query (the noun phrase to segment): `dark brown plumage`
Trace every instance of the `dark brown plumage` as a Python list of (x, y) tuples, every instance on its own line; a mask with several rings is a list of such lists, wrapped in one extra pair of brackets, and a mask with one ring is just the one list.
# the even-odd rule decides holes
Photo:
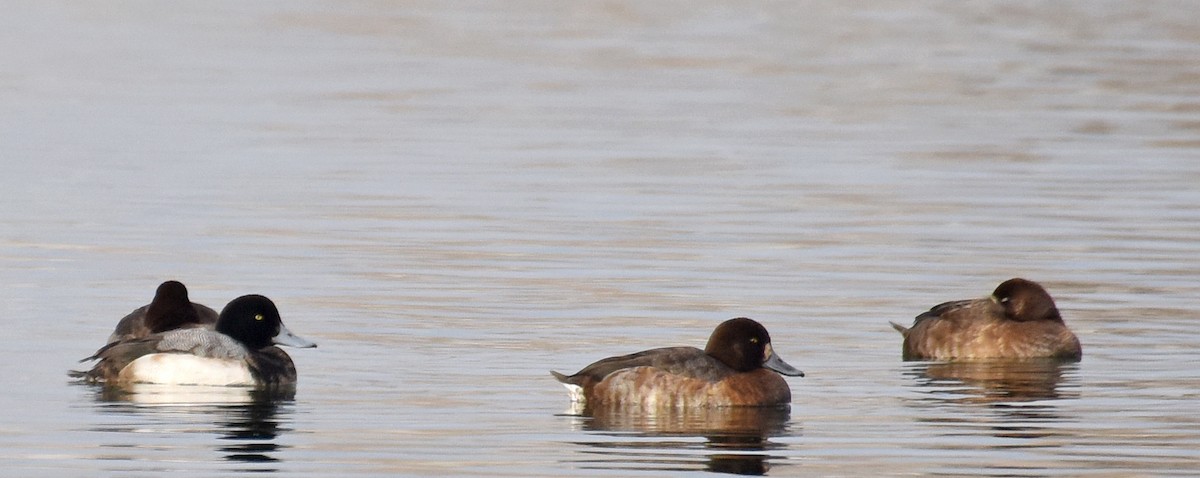
[(1014, 278), (1001, 283), (990, 296), (978, 299), (954, 301), (940, 304), (917, 316), (911, 329), (891, 323), (904, 336), (903, 360), (969, 360), (992, 359), (1029, 359), (1042, 358), (1076, 361), (1080, 360), (1082, 353), (1078, 339), (1066, 326), (1052, 298), (1040, 284), (1029, 280)]
[(704, 351), (690, 346), (661, 348), (599, 360), (571, 376), (550, 372), (570, 390), (573, 400), (591, 406), (620, 404), (647, 407), (774, 406), (790, 404), (791, 396), (787, 383), (779, 374), (803, 376), (802, 372), (792, 367), (774, 354), (767, 331), (762, 325), (748, 318), (735, 318), (720, 324), (710, 338)]
[(164, 281), (157, 289), (154, 298), (149, 304), (136, 309), (121, 319), (108, 339), (107, 344), (129, 339), (142, 338), (150, 335), (176, 329), (194, 327), (214, 327), (219, 315), (214, 309), (190, 301), (186, 287), (180, 281)]

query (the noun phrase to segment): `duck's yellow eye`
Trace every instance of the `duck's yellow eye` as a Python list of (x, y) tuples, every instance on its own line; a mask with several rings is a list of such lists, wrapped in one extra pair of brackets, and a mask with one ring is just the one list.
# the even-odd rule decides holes
[(261, 314), (256, 314), (254, 318), (256, 321), (260, 321), (264, 320), (264, 316)]
[(755, 344), (759, 343), (759, 339), (756, 337), (751, 337), (750, 340), (751, 343)]

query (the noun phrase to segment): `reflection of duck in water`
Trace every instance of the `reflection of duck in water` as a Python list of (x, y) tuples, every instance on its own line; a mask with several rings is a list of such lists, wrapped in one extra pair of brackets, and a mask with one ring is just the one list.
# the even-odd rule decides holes
[(965, 422), (973, 423), (973, 429), (993, 436), (1006, 438), (1039, 439), (1056, 435), (1062, 430), (1046, 424), (1060, 422), (1069, 418), (1056, 401), (1078, 397), (1069, 385), (1079, 364), (1049, 359), (1039, 360), (1005, 360), (932, 363), (928, 362), (908, 364), (905, 374), (916, 378), (916, 385), (922, 393), (922, 398), (909, 401), (910, 405), (928, 414), (916, 420), (938, 424)]
[(97, 390), (97, 399), (104, 402), (125, 403), (140, 405), (226, 405), (236, 406), (267, 401), (277, 402), (294, 400), (296, 389), (292, 386), (265, 387), (265, 388), (201, 386), (170, 384), (132, 383), (121, 386), (102, 387)]
[(280, 426), (280, 421), (277, 416), (280, 402), (275, 391), (253, 390), (254, 400), (246, 404), (221, 406), (222, 411), (226, 412), (223, 419), (217, 423), (225, 432), (221, 439), (234, 442), (226, 446), (220, 447), (220, 451), (227, 453), (226, 460), (250, 463), (263, 463), (280, 461), (271, 455), (282, 447), (274, 442), (278, 435), (287, 429)]
[(906, 374), (918, 377), (922, 386), (940, 386), (962, 384), (974, 387), (965, 391), (960, 386), (943, 394), (953, 396), (957, 400), (972, 402), (999, 402), (1030, 401), (1061, 398), (1059, 387), (1064, 379), (1065, 370), (1077, 365), (1053, 360), (1018, 360), (1014, 361), (975, 361), (915, 364)]
[(591, 407), (619, 404), (640, 406), (647, 408), (744, 406), (790, 406), (791, 394), (786, 381), (778, 375), (803, 376), (802, 372), (787, 364), (774, 353), (768, 333), (762, 325), (748, 318), (734, 318), (720, 324), (712, 334), (704, 350), (688, 347), (660, 348), (601, 360), (570, 376), (551, 372), (567, 388), (573, 401)]
[[(583, 430), (603, 433), (607, 439), (575, 442), (588, 446), (588, 466), (623, 470), (650, 471), (701, 471), (753, 475), (765, 474), (771, 467), (771, 451), (786, 448), (785, 444), (770, 441), (770, 437), (789, 435), (790, 407), (705, 407), (652, 409), (636, 406), (611, 405), (591, 408), (585, 416), (577, 417)], [(686, 440), (689, 437), (702, 437), (705, 441)]]
[(1048, 358), (1069, 361), (1079, 361), (1082, 354), (1079, 340), (1066, 326), (1052, 298), (1040, 284), (1016, 277), (1000, 284), (989, 297), (943, 303), (916, 317), (911, 329), (891, 323), (904, 337), (903, 348), (903, 360), (964, 360)]
[[(294, 396), (294, 389), (258, 389), (242, 387), (206, 387), (154, 384), (133, 384), (123, 387), (105, 387), (96, 389), (96, 399), (102, 412), (115, 416), (135, 417), (128, 426), (112, 425), (108, 431), (120, 431), (143, 436), (149, 427), (153, 428), (159, 421), (140, 418), (144, 416), (171, 416), (166, 423), (173, 430), (185, 422), (220, 436), (215, 448), (226, 460), (247, 463), (269, 463), (281, 461), (274, 454), (284, 447), (276, 443), (278, 436), (290, 430), (287, 426), (290, 404)], [(244, 471), (279, 471), (274, 469), (251, 468)]]
[(610, 405), (593, 407), (586, 412), (583, 426), (585, 430), (602, 431), (629, 431), (658, 436), (663, 435), (714, 435), (767, 437), (781, 434), (786, 431), (790, 418), (790, 409), (786, 407), (717, 407), (650, 409), (633, 406)]

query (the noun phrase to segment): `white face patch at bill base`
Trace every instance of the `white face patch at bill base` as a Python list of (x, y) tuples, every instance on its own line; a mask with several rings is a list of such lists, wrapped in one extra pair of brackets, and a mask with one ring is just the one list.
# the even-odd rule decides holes
[(169, 353), (161, 353), (142, 356), (132, 362), (120, 371), (119, 380), (126, 383), (147, 383), (185, 385), (253, 386), (257, 383), (243, 360), (218, 359), (201, 357), (189, 354)]

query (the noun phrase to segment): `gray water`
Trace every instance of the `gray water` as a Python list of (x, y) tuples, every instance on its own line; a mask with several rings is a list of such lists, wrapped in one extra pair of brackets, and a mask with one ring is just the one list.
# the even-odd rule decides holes
[[(1189, 2), (455, 2), (44, 2), (7, 3), (0, 19), (0, 311), (2, 315), (0, 461), (6, 476), (223, 476), (246, 472), (345, 477), (406, 475), (605, 476), (766, 472), (772, 475), (1192, 475), (1200, 468), (1200, 321), (1200, 5)], [(260, 292), (277, 301), (288, 327), (321, 347), (289, 351), (301, 374), (295, 397), (256, 397), (243, 390), (109, 390), (69, 382), (65, 373), (98, 347), (120, 317), (148, 301), (166, 278), (184, 281), (194, 300), (218, 309), (237, 295)], [(571, 416), (565, 392), (546, 371), (573, 371), (599, 358), (660, 346), (702, 345), (716, 323), (733, 316), (753, 316), (770, 329), (776, 352), (809, 376), (789, 379), (794, 401), (787, 415), (728, 411), (699, 416)], [(1018, 275), (1044, 283), (1085, 347), (1082, 363), (1048, 367), (903, 363), (891, 321), (904, 322), (938, 302), (984, 296), (1001, 281)]]

